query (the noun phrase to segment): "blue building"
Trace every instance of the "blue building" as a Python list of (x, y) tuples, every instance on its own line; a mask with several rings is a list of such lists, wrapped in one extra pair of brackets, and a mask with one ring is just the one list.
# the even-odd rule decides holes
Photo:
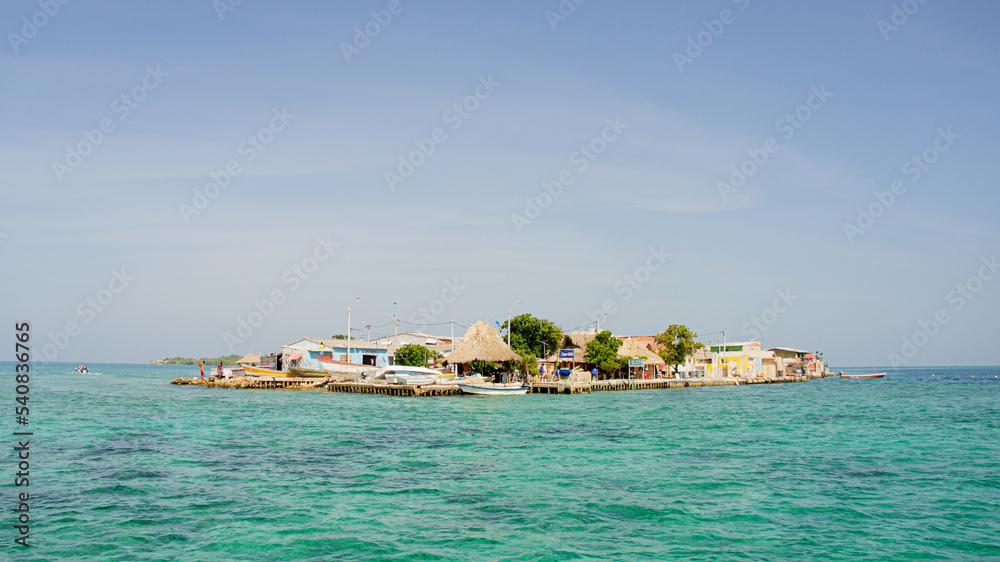
[(350, 340), (350, 350), (348, 350), (348, 340), (340, 339), (304, 338), (283, 346), (282, 353), (285, 365), (313, 369), (325, 369), (323, 364), (332, 362), (342, 365), (346, 368), (352, 366), (365, 366), (378, 368), (389, 365), (389, 356), (387, 348), (359, 340)]

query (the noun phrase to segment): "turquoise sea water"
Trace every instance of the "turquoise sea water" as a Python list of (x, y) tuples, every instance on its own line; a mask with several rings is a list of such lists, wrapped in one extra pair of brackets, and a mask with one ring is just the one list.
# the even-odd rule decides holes
[[(15, 458), (9, 445), (0, 457), (4, 518), (0, 558), (19, 560), (549, 560), (598, 559), (803, 560), (1000, 559), (1000, 378), (1000, 368), (938, 368), (891, 370), (887, 379), (866, 381), (831, 379), (794, 384), (600, 393), (566, 396), (408, 398), (323, 392), (227, 390), (169, 386), (170, 378), (197, 374), (197, 366), (91, 365), (96, 375), (72, 375), (72, 365), (40, 365), (31, 385), (31, 549), (14, 547), (13, 519)], [(6, 363), (0, 396), (11, 405), (4, 423), (14, 432), (12, 364)]]

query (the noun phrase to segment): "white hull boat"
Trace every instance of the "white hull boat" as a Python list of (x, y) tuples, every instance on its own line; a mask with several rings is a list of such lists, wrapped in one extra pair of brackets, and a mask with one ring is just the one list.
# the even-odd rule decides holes
[(458, 385), (463, 394), (484, 395), (522, 395), (527, 394), (530, 389), (529, 385), (522, 383), (460, 383)]
[(372, 371), (377, 370), (377, 366), (371, 365), (359, 364), (333, 360), (325, 356), (317, 356), (316, 358), (320, 363), (324, 370), (331, 374), (344, 375), (355, 377), (362, 375), (366, 375)]
[(423, 367), (406, 366), (396, 365), (381, 368), (374, 376), (367, 380), (379, 381), (384, 380), (391, 384), (398, 384), (415, 385), (420, 386), (434, 384), (442, 384), (454, 379), (456, 375), (453, 373), (443, 373), (440, 371)]
[(839, 378), (846, 379), (865, 379), (882, 378), (886, 376), (886, 373), (873, 373), (869, 374), (841, 374)]

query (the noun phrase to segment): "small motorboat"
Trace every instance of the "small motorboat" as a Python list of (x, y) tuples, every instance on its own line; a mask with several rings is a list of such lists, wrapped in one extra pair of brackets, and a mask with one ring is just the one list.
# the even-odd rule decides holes
[(293, 375), (300, 378), (326, 378), (332, 374), (324, 369), (314, 369), (299, 367), (289, 367), (288, 371)]
[(294, 376), (289, 372), (279, 371), (272, 369), (247, 365), (243, 365), (243, 370), (245, 374), (254, 377), (270, 376), (273, 377), (289, 377)]
[(384, 367), (374, 374), (371, 378), (365, 377), (365, 380), (378, 381), (384, 381), (390, 384), (422, 385), (441, 384), (456, 378), (456, 373), (443, 373), (437, 370), (418, 366), (408, 366), (396, 365)]
[(318, 360), (323, 369), (332, 374), (345, 375), (351, 380), (360, 376), (367, 376), (371, 371), (377, 369), (376, 365), (360, 364), (335, 360), (328, 355), (317, 354), (315, 358)]
[(527, 394), (530, 389), (530, 385), (523, 383), (493, 383), (489, 382), (477, 383), (467, 383), (459, 382), (458, 385), (463, 394), (482, 395), (522, 395)]
[(88, 374), (90, 373), (89, 368), (85, 365), (81, 365), (76, 367), (76, 373), (81, 374)]
[(887, 373), (884, 372), (880, 373), (876, 373), (873, 368), (873, 373), (857, 374), (844, 374), (842, 371), (840, 374), (840, 378), (845, 379), (866, 379), (881, 378), (885, 377)]

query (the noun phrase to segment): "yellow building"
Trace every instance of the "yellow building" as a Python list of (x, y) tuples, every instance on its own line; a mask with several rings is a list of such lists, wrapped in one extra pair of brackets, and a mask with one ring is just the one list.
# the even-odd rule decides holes
[(688, 360), (690, 376), (725, 377), (774, 377), (779, 376), (779, 363), (780, 359), (773, 351), (762, 351), (760, 342), (736, 342), (709, 346), (708, 350), (700, 350)]

